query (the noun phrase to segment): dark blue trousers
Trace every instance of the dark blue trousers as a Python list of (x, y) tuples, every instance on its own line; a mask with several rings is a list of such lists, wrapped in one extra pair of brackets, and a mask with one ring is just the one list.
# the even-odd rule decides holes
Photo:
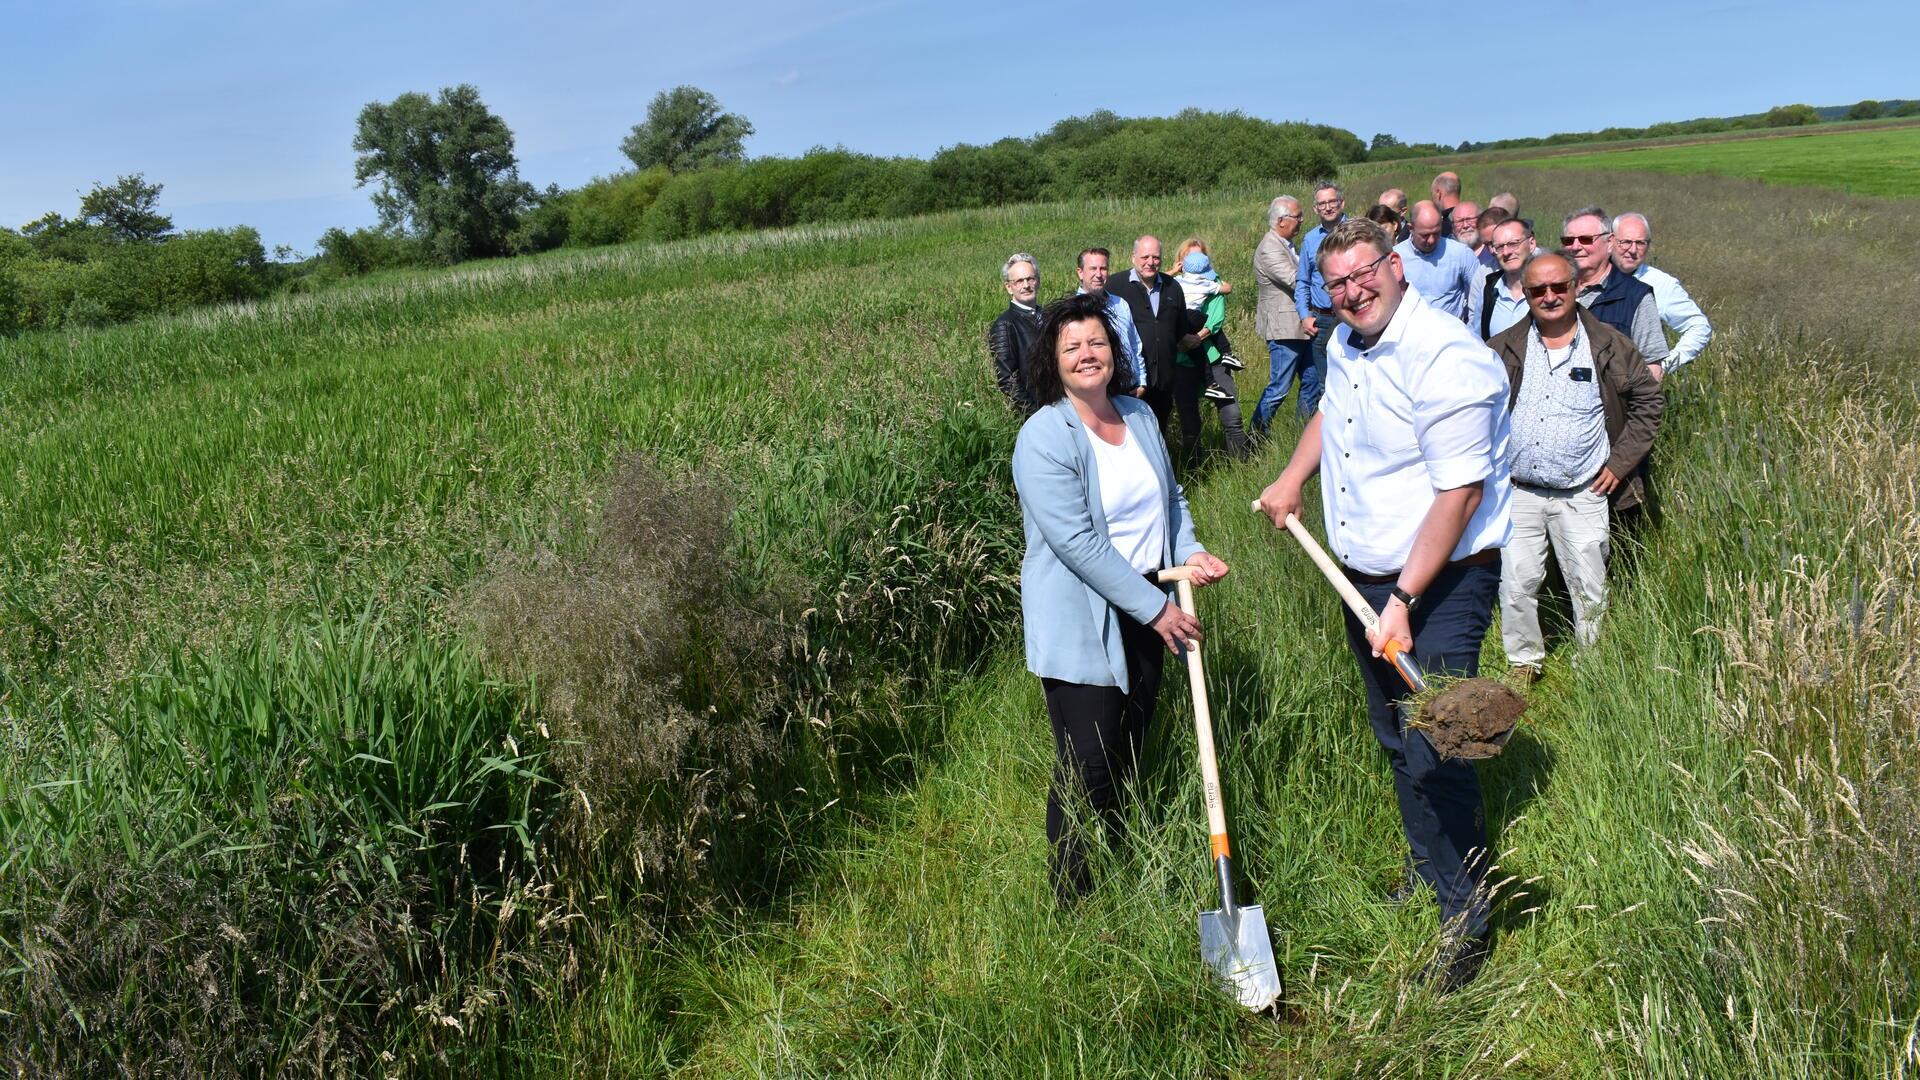
[[(1488, 905), (1483, 886), (1490, 861), (1481, 790), (1472, 762), (1442, 760), (1420, 730), (1407, 728), (1409, 688), (1384, 658), (1374, 658), (1360, 622), (1349, 612), (1346, 619), (1348, 641), (1360, 665), (1372, 730), (1390, 758), (1400, 813), (1414, 871), (1436, 890), (1443, 923), (1477, 937), (1487, 932)], [(1486, 565), (1446, 567), (1424, 594), (1419, 609), (1411, 617), (1414, 659), (1424, 673), (1468, 677), (1477, 674), (1481, 645), (1489, 629), (1501, 574), (1498, 560)], [(1393, 582), (1371, 583), (1355, 580), (1356, 587), (1377, 612), (1391, 595)]]

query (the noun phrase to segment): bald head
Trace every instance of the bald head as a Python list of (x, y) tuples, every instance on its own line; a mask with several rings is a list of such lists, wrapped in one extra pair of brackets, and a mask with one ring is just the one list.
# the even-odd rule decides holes
[(1152, 235), (1143, 235), (1134, 242), (1132, 250), (1132, 263), (1140, 279), (1150, 282), (1156, 278), (1160, 271), (1162, 252), (1160, 241)]
[(1492, 197), (1488, 202), (1488, 207), (1501, 207), (1510, 215), (1517, 217), (1519, 207), (1517, 196), (1510, 192), (1502, 192)]
[(1403, 219), (1408, 215), (1408, 200), (1404, 191), (1397, 188), (1391, 188), (1382, 192), (1378, 199), (1376, 204), (1386, 206), (1393, 210)]
[(1415, 249), (1423, 254), (1432, 252), (1440, 240), (1444, 222), (1439, 209), (1432, 201), (1423, 200), (1413, 205), (1411, 221), (1411, 240)]
[(1437, 175), (1431, 183), (1431, 193), (1434, 199), (1440, 206), (1449, 208), (1455, 205), (1459, 200), (1461, 185), (1458, 175), (1450, 170)]

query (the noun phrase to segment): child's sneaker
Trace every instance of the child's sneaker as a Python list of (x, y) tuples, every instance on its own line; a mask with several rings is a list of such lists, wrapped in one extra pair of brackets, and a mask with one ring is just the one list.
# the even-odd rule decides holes
[(1220, 401), (1235, 401), (1235, 397), (1216, 384), (1209, 383), (1202, 394), (1206, 399)]
[(1220, 355), (1218, 362), (1229, 369), (1235, 371), (1244, 370), (1246, 366), (1238, 357), (1230, 353)]

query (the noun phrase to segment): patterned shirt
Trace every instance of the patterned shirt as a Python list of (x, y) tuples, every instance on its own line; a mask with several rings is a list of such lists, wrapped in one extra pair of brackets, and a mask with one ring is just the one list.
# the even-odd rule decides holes
[(1576, 321), (1574, 336), (1566, 350), (1547, 348), (1536, 324), (1530, 327), (1520, 386), (1512, 411), (1512, 474), (1514, 482), (1554, 489), (1569, 489), (1587, 484), (1606, 463), (1610, 450), (1601, 396), (1587, 336)]

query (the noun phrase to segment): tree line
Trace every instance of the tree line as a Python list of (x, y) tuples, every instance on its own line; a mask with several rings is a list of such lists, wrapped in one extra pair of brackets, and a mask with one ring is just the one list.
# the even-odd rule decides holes
[[(162, 186), (137, 173), (93, 187), (71, 219), (52, 212), (18, 230), (0, 228), (0, 331), (109, 323), (202, 305), (315, 289), (375, 271), (627, 242), (673, 240), (706, 233), (916, 214), (1027, 202), (1204, 190), (1330, 176), (1343, 164), (1447, 153), (1451, 148), (1376, 134), (1370, 146), (1343, 128), (1189, 109), (1171, 117), (1124, 118), (1105, 110), (1065, 119), (1033, 137), (949, 146), (926, 159), (872, 155), (819, 146), (799, 156), (747, 158), (743, 147), (754, 126), (699, 88), (684, 85), (657, 94), (619, 146), (632, 168), (573, 189), (538, 188), (520, 177), (512, 132), (469, 84), (367, 104), (358, 116), (353, 145), (357, 183), (369, 187), (380, 224), (355, 230), (329, 228), (306, 259), (282, 247), (271, 260), (251, 227), (178, 232), (156, 206)], [(1454, 152), (1638, 138), (1820, 122), (1812, 106), (1791, 104), (1753, 117), (1710, 119), (1459, 145)], [(1920, 112), (1920, 102), (1859, 102), (1848, 118)]]

